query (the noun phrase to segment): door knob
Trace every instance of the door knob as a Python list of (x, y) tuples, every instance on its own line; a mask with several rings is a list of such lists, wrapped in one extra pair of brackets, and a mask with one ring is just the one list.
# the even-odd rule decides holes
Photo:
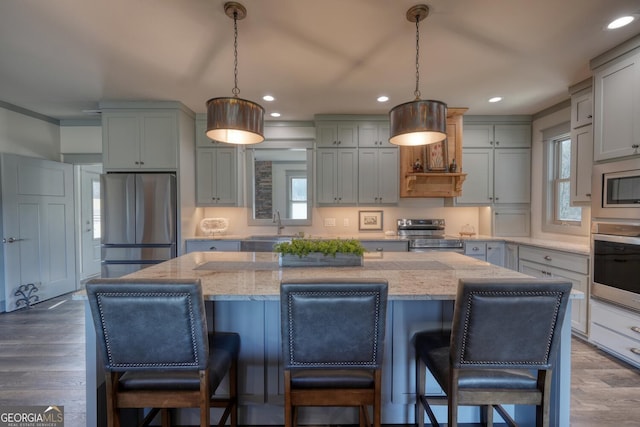
[(11, 237), (9, 238), (3, 238), (3, 243), (15, 243), (13, 242), (24, 240), (22, 239), (18, 239)]

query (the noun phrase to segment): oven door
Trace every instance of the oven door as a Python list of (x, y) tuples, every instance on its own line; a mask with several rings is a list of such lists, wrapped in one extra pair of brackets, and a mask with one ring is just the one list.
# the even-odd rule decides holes
[(616, 303), (640, 312), (640, 238), (598, 234), (593, 234), (593, 273), (592, 296)]

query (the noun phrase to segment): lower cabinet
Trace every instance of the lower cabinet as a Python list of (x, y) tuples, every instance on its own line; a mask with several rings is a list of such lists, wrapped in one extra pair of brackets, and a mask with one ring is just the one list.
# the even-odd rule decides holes
[(194, 239), (192, 240), (186, 240), (185, 244), (186, 246), (186, 253), (195, 252), (218, 251), (240, 251), (240, 240), (234, 240), (202, 239)]
[(616, 356), (633, 365), (640, 368), (640, 315), (630, 311), (601, 301), (594, 298), (591, 302), (591, 321), (589, 339), (593, 343)]
[(464, 251), (465, 255), (499, 266), (504, 266), (505, 256), (505, 243), (501, 241), (466, 241), (464, 244)]
[(402, 241), (384, 240), (361, 240), (361, 243), (365, 248), (368, 252), (407, 252), (409, 249), (407, 240)]
[(588, 256), (524, 245), (519, 246), (519, 272), (540, 278), (549, 278), (564, 279), (570, 281), (573, 289), (584, 293), (584, 299), (573, 299), (572, 304), (572, 313), (571, 318), (573, 331), (586, 336), (588, 332), (589, 319), (588, 315), (589, 299), (589, 260)]

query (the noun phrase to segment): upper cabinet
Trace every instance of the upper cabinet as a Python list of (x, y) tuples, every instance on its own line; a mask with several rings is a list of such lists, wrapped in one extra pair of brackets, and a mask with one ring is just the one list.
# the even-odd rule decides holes
[(319, 206), (328, 206), (398, 204), (398, 148), (388, 142), (389, 136), (389, 123), (386, 116), (359, 116), (317, 115), (316, 124), (316, 199)]
[(326, 122), (316, 122), (316, 143), (317, 147), (328, 148), (356, 148), (358, 145), (358, 126), (356, 122), (350, 121), (330, 121)]
[[(462, 152), (463, 116), (467, 108), (449, 108), (447, 119), (447, 139), (443, 142), (425, 146), (407, 147), (400, 147), (400, 197), (407, 198), (414, 198), (441, 197), (448, 198), (460, 195), (466, 175), (462, 170)], [(455, 168), (449, 168), (455, 162)]]
[(389, 142), (389, 123), (386, 121), (382, 122), (364, 122), (358, 124), (358, 147), (368, 147), (383, 148), (381, 147), (394, 148), (398, 147)]
[[(140, 170), (175, 171), (179, 169), (179, 153), (182, 126), (193, 126), (193, 113), (177, 102), (166, 101), (162, 102), (109, 102), (99, 104), (102, 112), (103, 156), (104, 171), (131, 171)], [(193, 135), (192, 129), (188, 134)]]
[(475, 120), (471, 123), (464, 123), (464, 140), (462, 154), (465, 166), (462, 171), (467, 173), (464, 190), (455, 203), (459, 205), (481, 205), (530, 203), (530, 163), (531, 127), (530, 123), (483, 123), (479, 120)]
[(132, 170), (137, 169), (176, 170), (178, 166), (178, 129), (176, 112), (157, 112), (153, 111), (135, 112), (120, 112), (103, 112), (102, 117), (104, 165), (105, 170)]
[(591, 78), (569, 88), (571, 95), (571, 163), (570, 186), (571, 191), (570, 200), (572, 206), (591, 204), (591, 181), (593, 161), (593, 115), (592, 102), (593, 98)]
[(598, 161), (640, 154), (640, 104), (640, 46), (624, 54), (615, 57), (615, 52), (608, 53), (591, 61), (591, 65), (595, 72), (594, 77), (594, 160)]
[(195, 172), (196, 182), (196, 206), (238, 206), (241, 199), (239, 192), (238, 177), (239, 163), (238, 147), (234, 145), (212, 141), (205, 135), (206, 127), (206, 120), (202, 117), (198, 117), (195, 124), (196, 134)]
[(357, 201), (358, 159), (357, 149), (336, 149), (318, 148), (316, 152), (317, 176), (317, 201), (319, 205), (355, 205)]

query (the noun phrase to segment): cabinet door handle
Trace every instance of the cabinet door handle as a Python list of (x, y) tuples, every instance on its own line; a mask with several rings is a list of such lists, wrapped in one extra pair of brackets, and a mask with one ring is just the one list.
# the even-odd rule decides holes
[(495, 141), (495, 144), (496, 146), (500, 144), (500, 142), (499, 141)]
[(640, 327), (636, 326), (633, 326), (629, 328), (631, 329), (631, 330), (637, 333), (640, 333)]
[(472, 250), (475, 251), (479, 251), (479, 248), (477, 247), (473, 247)]
[(218, 249), (214, 246), (212, 246), (208, 249), (214, 251)]
[(546, 255), (544, 257), (545, 260), (549, 261), (553, 260), (552, 259), (550, 256)]
[(593, 117), (590, 113), (588, 116), (587, 114), (587, 118), (590, 119)]
[(632, 144), (632, 145), (631, 147), (635, 149), (639, 148), (640, 146), (639, 144)]
[(341, 143), (341, 142), (339, 139), (337, 143), (339, 146)]
[(383, 248), (381, 247), (377, 247), (376, 250), (378, 252), (383, 252)]
[(640, 355), (640, 349), (638, 348), (631, 348), (630, 351), (635, 354), (638, 355)]

